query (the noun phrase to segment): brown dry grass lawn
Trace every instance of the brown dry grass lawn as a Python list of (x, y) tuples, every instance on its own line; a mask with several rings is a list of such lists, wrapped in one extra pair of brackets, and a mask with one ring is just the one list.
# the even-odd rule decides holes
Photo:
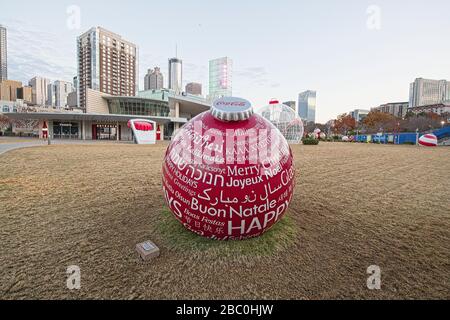
[[(133, 299), (225, 299), (246, 298), (305, 299), (338, 298), (388, 299), (419, 298), (450, 299), (450, 199), (449, 194), (450, 148), (427, 149), (408, 146), (395, 146), (336, 144), (323, 143), (319, 146), (293, 146), (298, 175), (296, 197), (285, 220), (263, 239), (249, 241), (242, 244), (206, 242), (184, 230), (167, 214), (161, 190), (161, 162), (167, 145), (147, 146), (122, 145), (48, 146), (13, 151), (0, 157), (0, 299), (71, 299)], [(163, 252), (160, 258), (147, 264), (140, 261), (135, 251), (135, 244), (148, 239), (154, 240)], [(382, 270), (382, 291), (369, 291), (366, 286), (366, 268), (371, 265), (379, 265)], [(66, 268), (70, 265), (81, 266), (81, 291), (71, 292), (66, 287)]]

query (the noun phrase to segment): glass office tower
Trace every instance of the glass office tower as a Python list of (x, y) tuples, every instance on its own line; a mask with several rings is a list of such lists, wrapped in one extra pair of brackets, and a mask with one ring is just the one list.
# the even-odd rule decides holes
[(209, 98), (211, 100), (225, 96), (232, 96), (232, 81), (233, 63), (232, 59), (226, 57), (225, 57), (209, 61)]
[(178, 94), (182, 92), (183, 90), (182, 86), (183, 80), (183, 63), (181, 59), (175, 58), (171, 58), (173, 59), (169, 59), (169, 89), (173, 90)]
[(313, 91), (309, 90), (299, 94), (298, 109), (298, 113), (300, 117), (305, 123), (310, 122), (316, 123), (316, 91)]
[(0, 26), (0, 82), (8, 79), (7, 70), (7, 29), (1, 25)]

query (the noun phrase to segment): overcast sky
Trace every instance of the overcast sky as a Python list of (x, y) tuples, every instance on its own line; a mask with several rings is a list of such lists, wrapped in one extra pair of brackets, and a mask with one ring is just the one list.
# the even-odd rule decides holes
[[(143, 77), (147, 69), (159, 65), (167, 76), (167, 59), (175, 55), (175, 47), (178, 43), (178, 56), (184, 60), (184, 82), (196, 81), (203, 84), (205, 94), (208, 86), (208, 60), (229, 55), (234, 61), (234, 95), (249, 99), (256, 106), (264, 105), (272, 98), (283, 100), (297, 100), (298, 93), (309, 89), (318, 91), (317, 121), (323, 122), (356, 108), (369, 109), (385, 102), (408, 101), (409, 84), (417, 77), (437, 79), (450, 79), (450, 18), (450, 0), (374, 0), (254, 1), (247, 0), (207, 1), (196, 0), (184, 1), (132, 1), (97, 0), (83, 1), (33, 1), (5, 2), (0, 5), (0, 23), (9, 28), (8, 42), (9, 78), (26, 81), (36, 75), (71, 81), (76, 74), (76, 37), (93, 26), (101, 26), (119, 34), (138, 45), (140, 50), (140, 84), (143, 89)], [(77, 20), (73, 5), (80, 10), (80, 24)]]

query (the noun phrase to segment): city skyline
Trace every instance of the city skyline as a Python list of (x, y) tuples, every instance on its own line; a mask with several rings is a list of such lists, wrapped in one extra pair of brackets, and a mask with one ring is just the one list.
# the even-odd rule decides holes
[[(446, 1), (432, 1), (425, 4), (417, 2), (391, 3), (387, 1), (377, 1), (381, 12), (381, 28), (374, 30), (367, 27), (369, 2), (362, 1), (339, 4), (310, 3), (287, 1), (276, 7), (258, 3), (258, 14), (251, 14), (255, 3), (230, 3), (226, 6), (215, 4), (178, 4), (180, 10), (172, 11), (163, 3), (152, 4), (152, 10), (166, 13), (152, 17), (151, 28), (161, 28), (161, 33), (148, 35), (143, 27), (145, 9), (136, 11), (135, 6), (124, 7), (117, 4), (105, 5), (100, 1), (93, 3), (85, 1), (62, 1), (57, 3), (29, 3), (25, 12), (19, 4), (7, 3), (0, 14), (0, 23), (8, 28), (9, 78), (26, 82), (35, 76), (68, 81), (76, 74), (76, 37), (93, 26), (101, 26), (121, 35), (140, 46), (140, 90), (143, 90), (143, 76), (148, 68), (156, 65), (161, 67), (163, 74), (167, 75), (167, 59), (174, 55), (177, 43), (179, 57), (185, 62), (183, 87), (188, 82), (198, 82), (208, 86), (208, 61), (214, 57), (229, 56), (235, 61), (234, 95), (247, 98), (256, 106), (267, 104), (272, 96), (282, 101), (295, 99), (299, 93), (310, 88), (319, 91), (317, 121), (324, 122), (346, 112), (352, 104), (367, 109), (392, 101), (407, 101), (409, 96), (409, 83), (417, 78), (449, 79), (450, 63), (445, 55), (447, 44), (443, 43), (437, 51), (414, 45), (421, 42), (441, 43), (450, 24), (445, 15), (450, 6)], [(73, 3), (81, 9), (80, 28), (67, 28), (68, 10)], [(310, 12), (302, 21), (292, 20), (298, 12)], [(110, 19), (111, 15), (121, 13), (122, 20)], [(234, 13), (232, 25), (224, 18)], [(203, 11), (216, 12), (216, 16), (202, 15)], [(41, 11), (39, 20), (31, 13)], [(107, 10), (108, 14), (98, 15), (99, 10)], [(211, 34), (218, 40), (211, 45)], [(20, 20), (12, 18), (20, 15)]]

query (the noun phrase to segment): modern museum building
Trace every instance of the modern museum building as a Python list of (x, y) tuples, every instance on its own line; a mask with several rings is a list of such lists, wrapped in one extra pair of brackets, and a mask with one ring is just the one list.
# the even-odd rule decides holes
[(170, 90), (158, 90), (140, 91), (136, 97), (124, 96), (113, 96), (87, 88), (86, 99), (86, 110), (61, 111), (49, 110), (49, 112), (26, 112), (15, 112), (11, 110), (3, 110), (3, 114), (12, 120), (25, 121), (35, 120), (39, 126), (33, 129), (40, 138), (65, 139), (133, 141), (132, 130), (127, 126), (130, 119), (147, 119), (156, 122), (156, 140), (169, 140), (174, 131), (197, 115), (210, 109), (210, 104), (202, 97), (186, 94), (177, 94)]

